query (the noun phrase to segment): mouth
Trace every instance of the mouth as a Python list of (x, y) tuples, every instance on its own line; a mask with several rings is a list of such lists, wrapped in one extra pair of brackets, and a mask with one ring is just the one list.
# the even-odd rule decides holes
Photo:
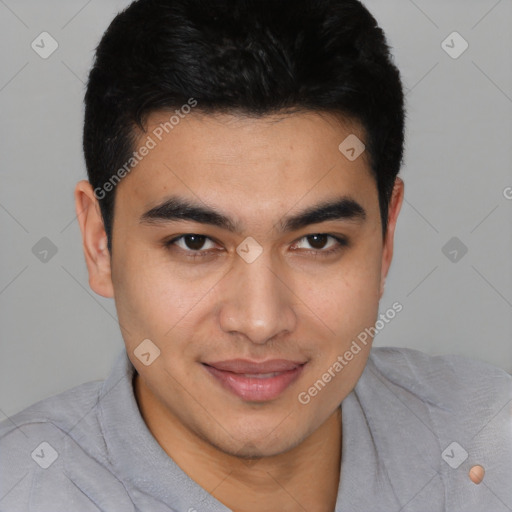
[(260, 363), (238, 359), (208, 363), (202, 363), (205, 368), (223, 388), (228, 390), (245, 401), (264, 402), (278, 398), (289, 386), (298, 379), (307, 363), (287, 360), (271, 360)]

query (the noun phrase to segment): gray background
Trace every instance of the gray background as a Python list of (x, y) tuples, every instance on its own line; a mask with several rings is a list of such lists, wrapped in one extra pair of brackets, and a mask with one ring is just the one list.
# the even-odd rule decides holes
[[(366, 4), (386, 33), (407, 90), (408, 117), (405, 163), (401, 175), (406, 185), (405, 200), (397, 227), (395, 256), (381, 304), (382, 313), (398, 300), (404, 310), (380, 332), (374, 344), (410, 347), (432, 354), (457, 353), (484, 360), (512, 372), (512, 199), (512, 154), (512, 0), (366, 0)], [(86, 381), (104, 378), (123, 345), (113, 301), (97, 296), (89, 288), (78, 225), (74, 213), (73, 190), (76, 182), (86, 177), (81, 148), (84, 85), (95, 47), (112, 18), (129, 1), (97, 0), (38, 1), (0, 0), (1, 58), (0, 92), (1, 126), (0, 138), (1, 156), (0, 223), (3, 238), (0, 271), (0, 420), (40, 399)], [(48, 31), (60, 46), (48, 59), (42, 59), (30, 46), (42, 31)], [(455, 30), (470, 44), (468, 50), (455, 60), (448, 55), (440, 44)], [(44, 236), (56, 246), (56, 254), (41, 262), (32, 250)], [(452, 237), (458, 237), (454, 247), (441, 250)], [(462, 258), (461, 243), (469, 250)]]

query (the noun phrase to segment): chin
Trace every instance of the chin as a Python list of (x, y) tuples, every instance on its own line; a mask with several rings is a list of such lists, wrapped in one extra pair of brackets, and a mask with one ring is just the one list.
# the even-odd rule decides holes
[(255, 429), (254, 423), (250, 423), (242, 427), (244, 431), (242, 432), (240, 428), (235, 431), (231, 430), (231, 436), (216, 443), (213, 439), (207, 441), (221, 451), (229, 455), (244, 459), (256, 459), (264, 457), (272, 457), (287, 452), (295, 447), (307, 436), (307, 431), (301, 436), (296, 425), (289, 431), (278, 430), (278, 426), (283, 422), (283, 416), (272, 422), (266, 422)]

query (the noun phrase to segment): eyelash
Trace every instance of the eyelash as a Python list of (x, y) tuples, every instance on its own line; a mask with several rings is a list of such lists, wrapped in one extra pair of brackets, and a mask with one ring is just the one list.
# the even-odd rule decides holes
[[(296, 243), (300, 242), (302, 240), (312, 236), (326, 236), (335, 240), (338, 243), (332, 248), (327, 250), (317, 249), (306, 250), (307, 253), (315, 256), (313, 257), (327, 257), (340, 251), (349, 246), (349, 242), (346, 238), (327, 233), (313, 233), (311, 234), (305, 235), (299, 239)], [(211, 250), (187, 250), (179, 248), (178, 249), (185, 253), (187, 258), (194, 260), (205, 257), (211, 256)], [(204, 236), (205, 240), (214, 241), (209, 237), (195, 233), (186, 233), (188, 234), (181, 235), (164, 242), (163, 244), (166, 249), (171, 250), (177, 241), (188, 236)]]

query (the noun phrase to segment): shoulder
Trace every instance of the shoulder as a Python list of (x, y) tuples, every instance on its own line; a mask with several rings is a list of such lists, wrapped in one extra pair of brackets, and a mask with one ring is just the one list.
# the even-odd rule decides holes
[[(395, 465), (403, 467), (403, 482), (411, 481), (412, 475), (421, 460), (426, 474), (431, 471), (443, 492), (446, 510), (481, 510), (487, 509), (504, 510), (503, 503), (512, 504), (512, 488), (509, 483), (512, 470), (512, 376), (502, 369), (487, 363), (458, 355), (431, 356), (416, 350), (392, 347), (373, 347), (362, 377), (356, 386), (356, 394), (370, 422), (374, 425), (374, 437), (380, 441), (380, 447), (395, 447), (393, 454), (386, 453), (387, 462), (396, 456)], [(468, 476), (473, 467), (478, 465), (485, 469), (485, 485), (474, 485)], [(402, 453), (417, 453), (413, 465), (402, 457)], [(395, 431), (389, 428), (393, 425), (400, 426)]]
[(508, 416), (512, 422), (512, 417), (509, 410), (512, 405), (512, 376), (504, 370), (491, 364), (460, 355), (446, 355), (432, 356), (417, 350), (394, 347), (373, 347), (368, 362), (368, 371), (373, 373), (373, 378), (378, 378), (387, 389), (397, 395), (406, 403), (421, 404), (433, 421), (437, 418), (449, 418), (451, 426), (472, 424), (475, 429), (482, 420), (489, 420), (503, 408), (507, 409)]
[(479, 402), (482, 406), (489, 404), (489, 400), (498, 402), (507, 398), (512, 399), (512, 376), (504, 370), (488, 363), (459, 355), (444, 355), (432, 356), (414, 349), (394, 347), (373, 347), (370, 354), (369, 363), (379, 375), (383, 379), (391, 384), (404, 388), (430, 402), (448, 406), (452, 402), (467, 398), (476, 406)]
[[(105, 461), (105, 451), (95, 407), (101, 392), (102, 380), (83, 384), (38, 402), (10, 417), (0, 423), (0, 498), (0, 510), (18, 511), (31, 510), (43, 510), (47, 504), (51, 510), (51, 503), (44, 504), (51, 492), (67, 496), (76, 505), (85, 511), (90, 509), (90, 503), (81, 503), (82, 498), (73, 483), (66, 475), (66, 462), (71, 457), (89, 461)], [(103, 463), (95, 462), (99, 467)]]
[(52, 428), (65, 432), (71, 430), (74, 424), (79, 423), (82, 417), (89, 411), (93, 410), (99, 396), (103, 382), (98, 380), (85, 383), (35, 403), (12, 416), (0, 422), (0, 443), (4, 444), (15, 436), (17, 430), (35, 432), (39, 429), (45, 430)]
[(24, 434), (52, 431), (60, 432), (72, 438), (78, 443), (89, 444), (92, 448), (97, 442), (101, 433), (101, 425), (99, 419), (99, 403), (122, 381), (130, 380), (133, 370), (124, 348), (118, 356), (111, 369), (110, 373), (106, 379), (87, 382), (37, 402), (17, 413), (0, 422), (0, 445), (15, 444), (14, 439)]
[(101, 510), (122, 510), (128, 512), (134, 511), (133, 504), (114, 467), (112, 449), (106, 444), (104, 401), (116, 401), (119, 410), (124, 411), (123, 400), (128, 400), (132, 393), (131, 382), (133, 369), (124, 349), (119, 356), (106, 380), (88, 382), (36, 403), (0, 423), (0, 512), (44, 511), (61, 512), (75, 510), (85, 512)]

